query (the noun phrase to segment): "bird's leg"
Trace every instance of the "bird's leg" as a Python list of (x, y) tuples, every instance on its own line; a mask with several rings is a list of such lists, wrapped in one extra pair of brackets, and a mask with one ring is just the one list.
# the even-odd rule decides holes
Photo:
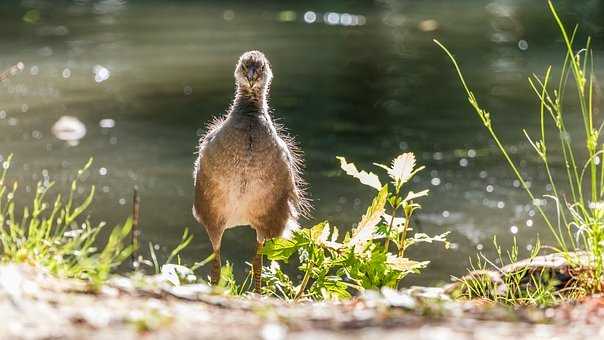
[(257, 244), (256, 254), (253, 260), (253, 265), (252, 263), (253, 271), (253, 275), (255, 286), (254, 291), (259, 294), (261, 294), (261, 276), (263, 257), (263, 249), (264, 241), (258, 241)]
[(210, 281), (212, 285), (216, 285), (219, 283), (221, 274), (221, 263), (220, 250), (219, 248), (214, 250), (214, 256), (210, 277)]

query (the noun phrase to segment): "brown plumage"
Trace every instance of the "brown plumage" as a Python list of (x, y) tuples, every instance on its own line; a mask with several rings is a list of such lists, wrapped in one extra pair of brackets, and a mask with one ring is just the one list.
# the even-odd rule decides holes
[(253, 265), (255, 288), (260, 293), (260, 272), (262, 264), (262, 249), (264, 240), (282, 235), (287, 225), (294, 225), (299, 214), (304, 212), (307, 206), (300, 174), (301, 161), (292, 139), (282, 134), (271, 120), (267, 102), (272, 73), (268, 60), (260, 51), (249, 51), (241, 56), (235, 70), (236, 95), (233, 103), (225, 116), (212, 122), (208, 127), (207, 132), (200, 140), (194, 174), (195, 182), (195, 198), (193, 213), (198, 221), (204, 226), (211, 241), (215, 256), (211, 277), (212, 283), (217, 283), (220, 277), (220, 256), (221, 240), (225, 229), (247, 224), (257, 231), (257, 250)]

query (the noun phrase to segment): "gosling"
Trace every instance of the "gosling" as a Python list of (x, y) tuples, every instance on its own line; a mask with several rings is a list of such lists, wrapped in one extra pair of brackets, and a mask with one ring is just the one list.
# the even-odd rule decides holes
[(269, 62), (262, 52), (249, 50), (240, 57), (234, 72), (236, 91), (234, 100), (226, 115), (209, 124), (206, 134), (199, 141), (197, 159), (194, 166), (195, 196), (193, 213), (198, 222), (204, 226), (213, 247), (214, 257), (210, 278), (211, 284), (217, 284), (220, 279), (221, 262), (220, 253), (222, 237), (226, 229), (247, 224), (256, 231), (256, 253), (252, 263), (255, 292), (261, 294), (261, 275), (264, 243), (266, 239), (281, 236), (286, 228), (297, 226), (296, 218), (307, 211), (308, 206), (300, 173), (302, 164), (300, 154), (293, 140), (282, 132), (281, 127), (274, 124), (269, 113), (268, 100), (270, 84), (273, 76)]

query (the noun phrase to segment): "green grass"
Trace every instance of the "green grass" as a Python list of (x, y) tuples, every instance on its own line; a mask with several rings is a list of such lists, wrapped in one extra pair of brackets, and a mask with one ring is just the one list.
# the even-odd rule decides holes
[[(517, 163), (513, 160), (496, 131), (490, 113), (481, 106), (465, 80), (461, 68), (451, 52), (441, 43), (435, 40), (436, 44), (442, 48), (452, 62), (467, 96), (470, 104), (533, 203), (555, 240), (555, 250), (566, 257), (569, 262), (575, 261), (571, 251), (587, 251), (591, 256), (593, 273), (584, 277), (583, 286), (591, 292), (601, 291), (601, 281), (603, 270), (602, 253), (604, 245), (604, 163), (602, 159), (604, 152), (604, 144), (600, 143), (600, 133), (603, 126), (594, 115), (594, 85), (595, 79), (591, 39), (587, 38), (584, 47), (580, 49), (574, 48), (577, 26), (570, 32), (562, 22), (552, 2), (548, 0), (548, 7), (563, 39), (566, 55), (560, 70), (560, 79), (554, 83), (551, 78), (552, 66), (547, 67), (543, 76), (532, 75), (529, 79), (529, 85), (535, 94), (539, 106), (540, 132), (538, 136), (530, 136), (525, 129), (523, 133), (541, 161), (552, 191), (550, 195), (540, 195), (530, 188), (519, 170)], [(572, 119), (579, 119), (582, 123), (584, 133), (580, 136), (572, 136), (567, 129), (567, 122)], [(551, 160), (555, 156), (561, 158), (566, 171), (564, 176), (555, 177), (552, 172)], [(579, 115), (571, 115), (568, 108), (570, 99), (574, 100)], [(559, 143), (562, 155), (552, 155), (552, 143)], [(544, 209), (542, 199), (554, 203), (554, 211)], [(548, 126), (554, 126), (556, 133), (552, 135), (548, 133)], [(569, 87), (576, 93), (572, 96), (566, 93)], [(490, 295), (483, 291), (484, 296)]]
[(24, 207), (21, 211), (17, 211), (15, 199), (18, 194), (18, 183), (7, 178), (12, 156), (2, 164), (3, 168), (0, 177), (0, 262), (25, 263), (43, 267), (59, 277), (74, 278), (85, 280), (91, 283), (93, 287), (97, 287), (107, 279), (112, 270), (128, 258), (134, 249), (127, 241), (133, 222), (129, 218), (124, 224), (110, 230), (107, 240), (102, 247), (98, 248), (100, 232), (106, 227), (104, 223), (93, 225), (85, 214), (94, 200), (95, 186), (90, 187), (87, 194), (80, 202), (76, 199), (78, 188), (81, 184), (81, 177), (91, 164), (91, 160), (77, 174), (66, 196), (57, 193), (51, 201), (49, 198), (55, 183), (38, 183), (30, 205)]

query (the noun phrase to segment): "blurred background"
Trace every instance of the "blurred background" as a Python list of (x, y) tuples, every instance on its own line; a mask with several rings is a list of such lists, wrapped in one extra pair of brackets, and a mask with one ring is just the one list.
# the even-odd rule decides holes
[[(469, 258), (479, 250), (490, 253), (493, 234), (507, 246), (515, 234), (523, 251), (530, 250), (539, 234), (546, 244), (550, 235), (472, 111), (447, 58), (431, 41), (435, 37), (447, 45), (456, 55), (481, 102), (491, 111), (499, 133), (537, 192), (547, 193), (550, 189), (521, 130), (537, 131), (539, 108), (526, 79), (533, 72), (542, 75), (548, 64), (560, 65), (565, 57), (561, 39), (543, 0), (478, 0), (280, 1), (266, 2), (232, 1), (62, 1), (0, 1), (0, 70), (23, 62), (23, 71), (0, 84), (0, 161), (13, 152), (15, 157), (10, 177), (21, 182), (19, 193), (22, 202), (30, 200), (37, 181), (56, 181), (59, 192), (67, 189), (71, 176), (92, 156), (95, 162), (84, 182), (98, 186), (90, 219), (117, 224), (131, 214), (132, 187), (137, 186), (141, 194), (141, 221), (144, 243), (160, 244), (159, 253), (170, 252), (187, 226), (196, 237), (184, 254), (186, 262), (201, 260), (211, 253), (207, 237), (191, 215), (193, 191), (192, 167), (197, 139), (212, 116), (221, 115), (233, 99), (233, 68), (240, 53), (252, 49), (262, 50), (270, 58), (275, 76), (270, 101), (276, 119), (285, 124), (305, 151), (306, 174), (315, 208), (312, 219), (303, 222), (306, 226), (329, 218), (333, 225), (349, 227), (359, 220), (374, 192), (341, 173), (335, 156), (342, 155), (362, 168), (375, 170), (371, 162), (387, 163), (399, 153), (413, 151), (427, 168), (415, 179), (413, 189), (431, 189), (415, 224), (415, 230), (434, 234), (450, 230), (453, 249), (445, 251), (440, 244), (414, 250), (412, 256), (433, 262), (421, 277), (408, 276), (406, 282), (428, 284), (448, 280), (450, 274), (464, 274)], [(592, 35), (598, 74), (603, 79), (604, 5), (601, 1), (566, 1), (555, 1), (567, 25), (580, 24), (579, 43)], [(223, 253), (241, 274), (254, 250), (254, 232), (246, 227), (228, 231), (223, 241)], [(581, 132), (579, 124), (569, 130)]]

